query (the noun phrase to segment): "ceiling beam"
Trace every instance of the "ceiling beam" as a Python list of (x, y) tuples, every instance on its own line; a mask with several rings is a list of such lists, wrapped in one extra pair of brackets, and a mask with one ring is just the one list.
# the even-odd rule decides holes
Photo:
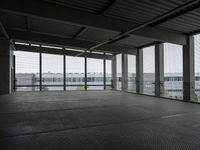
[(103, 15), (107, 13), (118, 1), (121, 1), (119, 0), (110, 0), (110, 3), (102, 9), (99, 13), (101, 15)]
[[(134, 28), (138, 26), (138, 24), (117, 19), (106, 17), (102, 15), (99, 15), (81, 11), (57, 5), (43, 1), (39, 0), (29, 1), (21, 0), (17, 0), (13, 1), (11, 0), (7, 0), (3, 2), (2, 2), (0, 6), (0, 9), (4, 11), (12, 12), (23, 15), (28, 16), (36, 17), (45, 19), (49, 19), (55, 21), (73, 24), (74, 25), (80, 25), (86, 27), (93, 28), (106, 31), (111, 31), (120, 34), (120, 33), (129, 31)], [(177, 33), (170, 31), (166, 31), (161, 29), (157, 29), (152, 27), (144, 27), (144, 28), (135, 32), (130, 34), (146, 37), (148, 38), (155, 39), (155, 41), (160, 41), (173, 43), (177, 44), (186, 45), (187, 41), (187, 36), (183, 34)], [(152, 30), (155, 31), (152, 35)]]
[(31, 32), (31, 19), (28, 15), (26, 18), (26, 25), (27, 31)]
[(77, 38), (83, 34), (84, 32), (88, 30), (88, 27), (83, 27), (80, 29), (81, 30), (77, 32), (73, 37), (73, 38)]
[(1, 21), (0, 22), (0, 30), (1, 32), (7, 40), (10, 40), (10, 37), (3, 25)]
[[(82, 40), (70, 38), (62, 37), (55, 36), (49, 35), (33, 32), (22, 31), (16, 30), (7, 30), (12, 40), (20, 40), (24, 41), (31, 42), (41, 43), (54, 45), (63, 46), (80, 49), (86, 50), (90, 47), (99, 43), (95, 42), (94, 42)], [(137, 48), (131, 46), (123, 45), (116, 45), (108, 44), (98, 48), (97, 51), (107, 52), (116, 53), (122, 53), (135, 54), (137, 50)]]
[(168, 15), (164, 14), (166, 16), (159, 19), (151, 24), (149, 25), (154, 26), (155, 26), (162, 23), (174, 18), (184, 14), (195, 9), (199, 8), (200, 6), (200, 0), (191, 0), (193, 1), (189, 1), (182, 5), (177, 8), (174, 9), (168, 12)]
[(126, 38), (126, 35), (128, 35), (146, 27), (149, 26), (158, 24), (176, 16), (177, 15), (181, 15), (183, 13), (187, 12), (187, 10), (191, 10), (196, 8), (199, 7), (200, 3), (200, 0), (192, 0), (194, 1), (190, 1), (167, 12), (146, 22), (133, 28), (128, 31), (122, 32), (119, 34), (110, 39), (107, 40), (94, 46), (88, 49), (92, 51), (101, 46), (109, 43), (113, 43), (122, 39)]
[[(44, 47), (40, 47), (25, 45), (21, 45), (15, 44), (14, 47), (15, 45), (15, 50), (18, 51), (34, 52), (39, 53), (45, 53), (49, 54), (64, 55), (71, 56), (75, 56), (80, 52), (69, 50), (64, 50), (49, 48)], [(111, 60), (112, 59), (112, 55), (105, 55), (90, 53), (86, 53), (83, 55), (79, 57), (83, 57), (95, 58), (100, 59), (107, 59)]]

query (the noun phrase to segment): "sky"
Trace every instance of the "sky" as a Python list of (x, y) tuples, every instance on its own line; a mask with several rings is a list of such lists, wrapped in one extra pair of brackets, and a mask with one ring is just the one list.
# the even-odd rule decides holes
[[(167, 73), (182, 73), (183, 67), (182, 50), (182, 46), (180, 45), (165, 43), (164, 46), (164, 72)], [(15, 51), (16, 59), (16, 72), (19, 73), (35, 73), (39, 72), (39, 54), (37, 53), (27, 52)], [(63, 73), (63, 56), (59, 55), (46, 54), (42, 54), (42, 66), (43, 72)], [(144, 73), (155, 73), (155, 49), (154, 45), (149, 47), (143, 49), (143, 61)], [(83, 73), (84, 71), (84, 58), (79, 57), (67, 56), (66, 59), (66, 72), (69, 73)], [(88, 58), (87, 66), (88, 72), (94, 72), (99, 73), (103, 72), (103, 60), (98, 59), (94, 59)], [(200, 35), (196, 35), (195, 38), (195, 71), (196, 73), (200, 73)], [(132, 73), (136, 73), (136, 60), (135, 56), (129, 54), (128, 59), (128, 71)], [(117, 56), (117, 72), (121, 73), (121, 54)], [(106, 64), (107, 64), (107, 68), (106, 69), (108, 73), (111, 73), (111, 61), (107, 61)]]
[[(39, 71), (39, 55), (38, 53), (26, 52), (19, 51), (15, 51), (14, 53), (16, 57), (16, 73), (38, 73)], [(63, 56), (59, 55), (46, 54), (42, 54), (42, 72), (45, 73), (49, 72), (56, 73), (63, 73)], [(66, 56), (66, 72), (69, 73), (84, 73), (84, 65), (85, 65), (83, 57), (80, 57)], [(97, 73), (103, 73), (103, 60), (101, 59), (96, 59), (88, 58), (87, 61), (87, 68), (88, 72), (92, 73), (96, 72)], [(111, 62), (110, 60), (106, 60), (106, 71), (107, 73), (111, 73)]]

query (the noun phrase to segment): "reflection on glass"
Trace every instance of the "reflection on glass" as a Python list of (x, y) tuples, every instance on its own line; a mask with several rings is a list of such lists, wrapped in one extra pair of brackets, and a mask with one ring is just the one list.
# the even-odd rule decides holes
[(106, 83), (107, 87), (106, 85), (106, 90), (111, 90), (112, 88), (111, 84), (112, 86), (112, 61), (110, 60), (106, 60)]
[(116, 54), (116, 60), (117, 68), (116, 66), (117, 70), (117, 78), (116, 85), (117, 83), (116, 87), (117, 85), (117, 90), (122, 90), (122, 54), (118, 54), (117, 56)]
[(39, 74), (39, 55), (38, 53), (26, 52), (18, 51), (14, 51), (15, 58), (16, 62), (15, 64), (16, 66), (15, 70), (16, 74), (15, 73), (16, 78), (16, 82), (15, 80), (16, 86), (16, 90), (19, 91), (38, 91), (39, 89), (39, 79), (38, 81)]
[(155, 94), (155, 46), (153, 46), (149, 47), (143, 48), (143, 92), (144, 94), (153, 95)]
[(198, 102), (200, 102), (200, 34), (198, 34), (194, 36), (194, 46), (195, 60), (194, 64), (195, 62), (195, 93), (193, 97), (192, 95), (192, 100)]
[(85, 59), (80, 57), (66, 56), (66, 90), (85, 90), (85, 66), (84, 68), (85, 63)]
[(181, 45), (179, 45), (168, 43), (164, 43), (164, 97), (168, 97), (172, 98), (181, 99), (183, 98), (183, 58), (182, 49), (183, 49)]
[(61, 55), (46, 54), (42, 54), (42, 89), (43, 91), (56, 90), (63, 90), (63, 84), (64, 86), (63, 79), (63, 56)]
[(103, 67), (103, 61), (102, 59), (98, 59), (88, 58), (87, 61), (87, 90), (103, 90), (104, 88), (104, 84)]
[(128, 91), (131, 92), (136, 92), (136, 56), (132, 55), (128, 55)]

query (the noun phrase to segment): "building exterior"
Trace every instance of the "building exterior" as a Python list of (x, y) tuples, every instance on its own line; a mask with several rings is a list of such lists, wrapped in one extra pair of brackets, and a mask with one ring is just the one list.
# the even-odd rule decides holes
[[(183, 97), (183, 78), (181, 73), (167, 73), (164, 77), (164, 84), (163, 82), (164, 89), (164, 93), (162, 93), (163, 98), (164, 97), (169, 97), (178, 99), (182, 99)], [(40, 81), (39, 77), (39, 73), (35, 74), (27, 73), (19, 73), (17, 74), (16, 75), (16, 86), (18, 91), (39, 91), (39, 83)], [(42, 89), (46, 91), (51, 90), (63, 90), (63, 83), (64, 81), (63, 76), (65, 75), (58, 73), (59, 74), (47, 72), (49, 73), (43, 73), (42, 76)], [(66, 90), (84, 90), (85, 78), (85, 77), (84, 73), (67, 73), (66, 76)], [(103, 74), (101, 73), (88, 73), (87, 76), (87, 89), (90, 90), (103, 90), (103, 86), (104, 82), (103, 79)], [(155, 74), (150, 73), (146, 73), (145, 75), (144, 73), (143, 90), (144, 94), (153, 95), (155, 94)], [(136, 88), (136, 73), (132, 73), (127, 76), (129, 76), (128, 81), (128, 91), (135, 92)], [(195, 79), (195, 89), (196, 95), (200, 95), (200, 74), (196, 74)], [(112, 78), (111, 74), (106, 74), (106, 85), (107, 85), (111, 86)], [(118, 78), (117, 83), (119, 88), (121, 85), (122, 79)]]

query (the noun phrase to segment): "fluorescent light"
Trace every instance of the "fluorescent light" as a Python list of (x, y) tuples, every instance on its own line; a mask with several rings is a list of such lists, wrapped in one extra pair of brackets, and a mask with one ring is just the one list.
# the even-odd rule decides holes
[(54, 46), (42, 45), (43, 48), (49, 48), (58, 49), (62, 49), (64, 48)]
[(15, 44), (20, 45), (29, 45), (29, 43), (19, 42), (15, 42)]
[(76, 49), (69, 48), (65, 48), (65, 50), (73, 51), (84, 52), (84, 50)]
[(40, 45), (36, 44), (31, 44), (31, 46), (38, 47), (40, 47)]

